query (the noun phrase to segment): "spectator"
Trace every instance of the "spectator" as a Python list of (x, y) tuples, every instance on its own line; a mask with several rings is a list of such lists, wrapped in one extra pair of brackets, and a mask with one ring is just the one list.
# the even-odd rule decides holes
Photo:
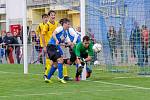
[[(39, 63), (43, 63), (41, 56), (42, 58), (42, 47), (40, 45), (40, 41), (38, 37), (38, 40), (35, 32), (36, 31), (31, 31), (32, 43), (34, 44), (36, 52), (38, 53), (38, 59), (37, 57), (36, 61), (33, 61)], [(32, 61), (32, 63), (33, 63), (33, 62)]]
[[(11, 64), (14, 64), (14, 59), (13, 55), (14, 45), (12, 44), (18, 44), (18, 41), (13, 37), (11, 32), (7, 32), (5, 38), (4, 36), (3, 41), (5, 45), (6, 50), (6, 54), (7, 62)], [(14, 47), (17, 48), (17, 46)]]
[(140, 29), (138, 25), (136, 24), (138, 23), (135, 23), (135, 27), (131, 30), (130, 40), (131, 48), (131, 57), (134, 57), (132, 56), (136, 57), (135, 51), (137, 53), (138, 61), (138, 65), (142, 67), (143, 65), (143, 55), (142, 42), (142, 38)]
[(0, 38), (0, 63), (3, 63), (4, 56), (5, 52), (4, 54), (4, 49), (2, 47), (2, 43), (3, 41), (1, 35)]
[[(95, 40), (94, 32), (93, 34), (91, 28), (88, 28), (87, 37), (88, 35), (93, 45), (96, 43), (96, 38)], [(95, 60), (96, 62), (97, 60), (97, 54), (98, 53), (94, 52), (93, 58), (92, 61), (93, 65)]]
[(94, 36), (94, 32), (93, 34), (91, 28), (88, 28), (87, 36), (89, 36), (91, 41), (93, 42), (93, 45), (96, 41)]
[(108, 34), (107, 32), (107, 36), (109, 44), (111, 55), (112, 59), (114, 59), (114, 53), (117, 59), (117, 55), (116, 44), (116, 32), (114, 28), (114, 26), (110, 26), (109, 29)]
[(149, 30), (148, 30), (146, 25), (143, 25), (141, 30), (142, 36), (142, 42), (143, 48), (144, 60), (146, 66), (148, 63), (148, 51), (149, 37)]
[(119, 50), (119, 54), (121, 55), (121, 63), (123, 63), (123, 55), (124, 57), (123, 50), (123, 38), (122, 40), (123, 34), (123, 25), (120, 24), (119, 30), (116, 37), (117, 47), (117, 54)]
[(1, 35), (0, 38), (0, 44), (3, 42), (2, 37)]
[[(18, 65), (19, 63), (20, 65), (21, 57), (23, 56), (20, 56), (20, 51), (21, 53), (20, 48), (20, 46), (22, 43), (20, 38), (17, 33), (14, 33), (14, 37), (17, 42), (15, 48), (15, 52)], [(19, 42), (20, 40), (20, 44)]]

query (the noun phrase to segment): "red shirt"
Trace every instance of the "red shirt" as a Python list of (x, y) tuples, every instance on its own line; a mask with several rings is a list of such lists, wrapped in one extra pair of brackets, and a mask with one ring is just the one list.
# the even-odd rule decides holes
[(147, 45), (145, 46), (148, 46), (149, 40), (149, 31), (147, 29), (145, 29), (143, 30), (142, 31), (143, 42)]

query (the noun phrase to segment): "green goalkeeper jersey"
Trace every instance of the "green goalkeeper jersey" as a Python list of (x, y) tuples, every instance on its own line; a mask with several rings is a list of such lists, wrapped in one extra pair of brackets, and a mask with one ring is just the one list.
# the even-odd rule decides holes
[(81, 54), (88, 53), (88, 55), (92, 57), (94, 55), (93, 48), (92, 50), (93, 45), (90, 41), (90, 43), (88, 48), (85, 48), (82, 43), (83, 42), (81, 42), (77, 44), (74, 48), (75, 53), (77, 57), (80, 57)]

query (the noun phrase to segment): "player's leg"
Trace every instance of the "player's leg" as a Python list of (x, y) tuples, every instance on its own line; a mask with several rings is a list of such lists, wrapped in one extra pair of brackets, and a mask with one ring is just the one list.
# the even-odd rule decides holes
[(8, 59), (9, 57), (10, 64), (14, 64), (13, 52), (13, 48), (11, 47), (8, 48), (9, 52)]
[[(54, 66), (55, 63), (53, 63), (52, 65), (51, 63), (51, 68), (49, 67), (51, 69), (47, 70), (46, 68), (47, 72), (48, 73), (44, 73), (48, 75), (46, 76), (45, 74), (45, 78), (44, 76), (46, 82), (49, 82), (51, 78), (51, 77), (54, 73), (56, 71), (57, 67), (56, 65)], [(57, 61), (52, 57), (55, 55), (56, 51), (52, 45), (48, 45), (47, 48), (47, 55), (49, 59), (55, 62)]]
[[(51, 66), (50, 71), (48, 74), (48, 78), (47, 76), (48, 80), (50, 80), (51, 77), (54, 73), (56, 69), (56, 68), (57, 65), (58, 70), (58, 75), (60, 82), (65, 83), (66, 83), (63, 79), (63, 60), (61, 56), (61, 52), (60, 54), (61, 50), (60, 52), (61, 49), (60, 48), (58, 49), (55, 45), (48, 45), (47, 48), (47, 52), (49, 58), (51, 58), (49, 59), (53, 61), (53, 63), (56, 63), (58, 64), (54, 66), (53, 65), (55, 64), (52, 64), (52, 68)], [(58, 51), (59, 49), (59, 52)]]
[(57, 63), (58, 71), (58, 75), (60, 82), (65, 83), (67, 82), (64, 81), (63, 74), (63, 56), (62, 58), (63, 52), (60, 46), (57, 46), (57, 50), (60, 52), (56, 52), (54, 58), (58, 60), (57, 61), (58, 65)]
[(68, 81), (72, 81), (74, 79), (68, 76), (67, 66), (65, 65), (70, 65), (74, 63), (75, 63), (76, 57), (75, 53), (74, 52), (70, 52), (70, 59), (64, 59), (64, 63), (65, 63), (63, 68), (64, 80)]
[(66, 64), (63, 64), (63, 72), (64, 80), (67, 80), (68, 74), (68, 69)]
[(45, 78), (45, 82), (53, 83), (52, 82), (51, 80), (50, 80), (52, 76), (56, 70), (57, 69), (56, 66), (55, 67), (53, 63), (52, 65), (46, 79)]
[(80, 56), (81, 58), (76, 60), (77, 63), (76, 68), (77, 66), (76, 75), (75, 77), (77, 82), (78, 81), (80, 80), (79, 76), (80, 78), (82, 71), (84, 67), (84, 65), (85, 63), (81, 60), (87, 58), (88, 57), (88, 53), (81, 53)]
[(70, 58), (69, 49), (68, 47), (62, 47), (63, 53), (62, 52), (64, 59), (65, 57), (64, 61), (65, 60), (63, 64), (63, 72), (64, 80), (66, 81), (70, 81), (74, 80), (70, 77), (69, 78), (68, 71), (68, 65), (70, 65), (68, 61), (70, 60), (65, 58)]
[[(75, 63), (76, 59), (76, 54), (72, 51), (68, 52), (70, 53), (70, 58), (64, 59), (64, 64), (67, 65), (71, 65)], [(66, 74), (66, 73), (64, 69), (63, 68), (64, 71), (64, 80), (68, 81), (72, 81), (74, 79), (70, 77)], [(66, 67), (62, 67), (64, 68)]]
[(83, 66), (82, 67), (80, 59), (77, 59), (76, 62), (77, 62), (76, 65), (76, 73), (75, 77), (76, 81), (79, 81), (80, 80), (80, 76), (82, 72)]
[(57, 60), (58, 64), (57, 63), (58, 69), (58, 75), (60, 82), (65, 83), (66, 83), (63, 78), (63, 59), (62, 58), (58, 58)]
[(89, 78), (91, 75), (92, 71), (87, 65), (86, 70), (87, 72), (86, 77), (87, 78)]
[(47, 57), (46, 56), (45, 68), (45, 70), (44, 75), (47, 76), (49, 71), (51, 67), (51, 63), (52, 64), (49, 58)]

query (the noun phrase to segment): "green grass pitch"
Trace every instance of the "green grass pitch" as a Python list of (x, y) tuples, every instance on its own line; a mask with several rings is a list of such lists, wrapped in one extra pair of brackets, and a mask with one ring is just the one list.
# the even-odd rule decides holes
[[(57, 75), (55, 73), (55, 75), (52, 80), (53, 80), (53, 84), (47, 83), (45, 83), (43, 79), (43, 67), (40, 65), (29, 65), (29, 74), (23, 74), (23, 65), (14, 65), (0, 64), (0, 100), (149, 100), (150, 94), (150, 78), (148, 77), (139, 76), (135, 74), (131, 73), (110, 73), (98, 69), (101, 67), (94, 67), (93, 70), (92, 76), (86, 81), (82, 81), (78, 82), (72, 81), (66, 83), (68, 84), (63, 84), (58, 81), (57, 79)], [(75, 69), (74, 67), (69, 67), (69, 75), (74, 78)]]

